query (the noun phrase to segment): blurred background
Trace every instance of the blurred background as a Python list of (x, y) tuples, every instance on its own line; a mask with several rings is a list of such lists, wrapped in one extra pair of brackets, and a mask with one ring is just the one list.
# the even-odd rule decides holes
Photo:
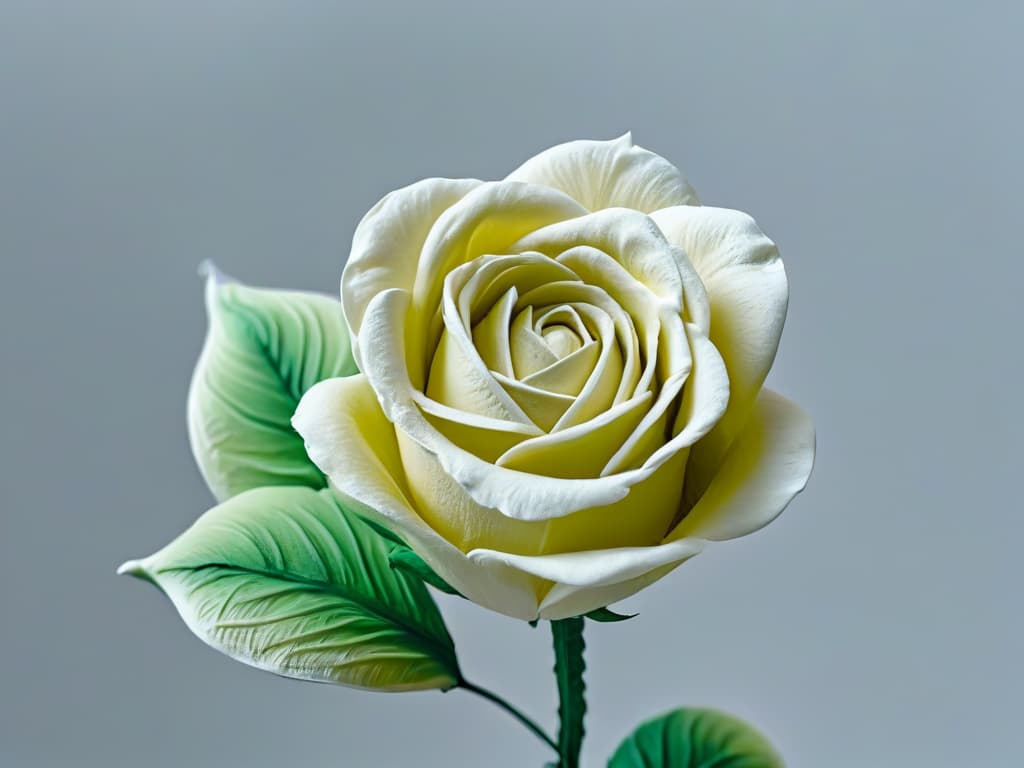
[[(709, 705), (740, 714), (768, 733), (793, 767), (1019, 766), (1023, 622), (1019, 596), (1024, 518), (1015, 488), (1021, 467), (1021, 230), (1022, 10), (1013, 3), (887, 2), (404, 2), (346, 3), (243, 0), (153, 2), (0, 0), (0, 329), (4, 412), (0, 438), (0, 764), (14, 766), (537, 766), (549, 758), (543, 747), (499, 710), (465, 693), (386, 695), (292, 682), (244, 667), (203, 646), (152, 587), (113, 575), (117, 563), (162, 547), (211, 504), (187, 447), (183, 402), (205, 327), (197, 265), (206, 258), (251, 284), (335, 292), (355, 223), (383, 193), (427, 175), (499, 178), (540, 149), (572, 138), (612, 138), (624, 132), (681, 166), (706, 203), (748, 210), (782, 249), (793, 291), (787, 328), (770, 385), (808, 408), (818, 424), (818, 463), (809, 487), (777, 522), (758, 534), (713, 548), (619, 608), (640, 615), (625, 624), (588, 626), (590, 710), (584, 764), (598, 767), (638, 721), (680, 704)], [(468, 674), (553, 726), (555, 708), (549, 632), (445, 598), (442, 603)]]

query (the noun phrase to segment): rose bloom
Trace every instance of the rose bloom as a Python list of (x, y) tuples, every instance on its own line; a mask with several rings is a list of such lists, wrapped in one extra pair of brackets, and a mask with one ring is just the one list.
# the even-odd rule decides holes
[(399, 534), (434, 570), (467, 598), (503, 614), (525, 619), (573, 617), (623, 599), (669, 572), (711, 542), (749, 534), (773, 520), (805, 485), (813, 463), (814, 433), (810, 418), (795, 404), (761, 387), (777, 350), (787, 308), (787, 278), (776, 248), (746, 213), (702, 205), (674, 165), (633, 143), (628, 135), (612, 142), (576, 141), (551, 148), (531, 159), (502, 181), (428, 179), (388, 194), (359, 223), (340, 289), (360, 375), (320, 382), (303, 397), (293, 420), (312, 460), (359, 510)]

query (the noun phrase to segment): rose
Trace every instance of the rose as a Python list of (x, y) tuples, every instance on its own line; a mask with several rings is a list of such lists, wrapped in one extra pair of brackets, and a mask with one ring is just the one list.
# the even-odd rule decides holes
[(428, 179), (388, 194), (359, 223), (342, 280), (342, 302), (361, 375), (322, 381), (304, 396), (292, 421), (313, 460), (340, 493), (401, 536), (435, 571), (467, 598), (513, 617), (554, 619), (581, 614), (627, 597), (699, 552), (707, 542), (745, 535), (770, 522), (804, 486), (814, 458), (814, 428), (803, 410), (761, 387), (775, 354), (788, 303), (787, 278), (775, 247), (747, 214), (701, 205), (677, 169), (661, 157), (632, 144), (628, 135), (612, 142), (578, 141), (554, 147), (531, 159), (503, 181)]

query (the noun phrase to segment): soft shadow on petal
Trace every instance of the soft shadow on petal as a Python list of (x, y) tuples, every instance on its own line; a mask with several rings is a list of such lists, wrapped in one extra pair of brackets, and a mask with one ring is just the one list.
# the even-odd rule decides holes
[(426, 392), (429, 398), (451, 407), (484, 417), (518, 423), (528, 428), (535, 423), (527, 411), (495, 380), (495, 374), (488, 370), (462, 329), (450, 330), (446, 328), (442, 334), (432, 359)]
[[(667, 411), (658, 409), (658, 403), (651, 411), (652, 421), (645, 420), (610, 462), (605, 471), (621, 471), (631, 466), (633, 462), (643, 460), (643, 470), (656, 469), (682, 451), (698, 444), (713, 428), (725, 411), (730, 397), (729, 382), (723, 362), (718, 352), (697, 326), (690, 324), (686, 328), (693, 364), (686, 381), (679, 410), (670, 433), (673, 437), (663, 443), (663, 435), (657, 428), (661, 416), (667, 416)], [(690, 472), (691, 463), (687, 463), (686, 472)]]
[(488, 608), (516, 618), (533, 619), (537, 613), (539, 580), (512, 568), (486, 569), (477, 566), (462, 552), (435, 532), (417, 513), (410, 501), (394, 429), (385, 417), (365, 376), (361, 375), (325, 380), (308, 391), (301, 401), (292, 422), (305, 441), (310, 458), (328, 477), (337, 492), (359, 505), (360, 512), (379, 521), (396, 532), (442, 577), (469, 599)]
[(795, 404), (770, 390), (762, 390), (746, 425), (736, 438), (703, 495), (669, 536), (669, 540), (697, 537), (712, 540), (723, 540), (746, 535), (770, 523), (805, 486), (813, 466), (815, 451), (815, 434), (813, 424), (808, 414)]
[[(666, 438), (675, 433), (668, 426), (669, 411), (674, 403), (678, 402), (678, 395), (687, 383), (694, 366), (694, 358), (691, 351), (682, 319), (674, 312), (662, 310), (659, 323), (661, 331), (657, 340), (657, 354), (652, 361), (659, 374), (660, 383), (655, 400), (643, 419), (610, 457), (601, 474), (608, 475), (641, 465), (651, 457), (654, 451), (666, 445)], [(680, 439), (671, 445), (683, 447), (689, 444)], [(677, 450), (671, 447), (664, 450)]]
[(607, 141), (581, 140), (560, 144), (536, 155), (507, 177), (510, 181), (521, 181), (548, 186), (563, 191), (592, 211), (613, 207), (632, 208), (646, 213), (669, 206), (698, 204), (697, 195), (677, 168), (661, 156), (632, 144), (632, 136), (628, 133), (617, 139)]

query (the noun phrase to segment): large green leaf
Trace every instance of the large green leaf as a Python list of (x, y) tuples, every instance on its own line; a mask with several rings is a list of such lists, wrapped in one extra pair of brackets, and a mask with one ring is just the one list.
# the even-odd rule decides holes
[(357, 373), (339, 300), (304, 292), (258, 289), (231, 282), (208, 266), (206, 297), (209, 327), (205, 344), (192, 379), (188, 401), (188, 425), (193, 454), (206, 481), (217, 500), (223, 500), (248, 489), (270, 485), (302, 485), (323, 489), (327, 481), (306, 455), (303, 442), (289, 423), (300, 398), (309, 388), (323, 379)]
[(178, 539), (147, 559), (125, 563), (119, 571), (152, 581), (169, 596), (189, 628), (209, 645), (247, 664), (290, 677), (381, 690), (449, 689), (460, 679), (453, 643), (433, 600), (421, 581), (389, 566), (388, 554), (393, 546), (343, 507), (331, 491), (296, 487), (269, 487), (243, 492), (206, 513)]
[(646, 722), (636, 729), (619, 747), (609, 762), (609, 768), (783, 768), (783, 762), (767, 740), (749, 725), (731, 715), (708, 709), (681, 708)]

